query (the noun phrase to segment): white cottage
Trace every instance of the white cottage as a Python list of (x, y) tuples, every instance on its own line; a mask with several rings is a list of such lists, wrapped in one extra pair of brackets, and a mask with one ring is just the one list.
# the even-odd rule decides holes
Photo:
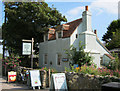
[(56, 29), (52, 28), (50, 28), (48, 34), (45, 34), (44, 37), (44, 42), (40, 43), (39, 46), (39, 66), (41, 67), (54, 68), (59, 71), (63, 71), (65, 67), (69, 67), (69, 61), (65, 62), (62, 60), (66, 60), (67, 56), (65, 53), (65, 49), (69, 49), (71, 45), (78, 48), (79, 46), (79, 41), (82, 41), (82, 44), (87, 45), (84, 48), (85, 52), (90, 52), (90, 55), (94, 57), (93, 62), (98, 66), (96, 67), (100, 67), (101, 63), (104, 63), (109, 61), (114, 58), (112, 57), (111, 56), (109, 50), (101, 43), (97, 36), (97, 32), (95, 29), (94, 33), (91, 26), (91, 15), (92, 15), (90, 11), (88, 10), (88, 6), (86, 6), (86, 8), (84, 12), (82, 14), (82, 18), (78, 19), (68, 23), (61, 25)]

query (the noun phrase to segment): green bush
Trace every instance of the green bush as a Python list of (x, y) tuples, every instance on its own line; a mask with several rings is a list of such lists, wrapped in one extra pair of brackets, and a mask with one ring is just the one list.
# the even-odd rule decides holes
[(85, 65), (81, 66), (79, 70), (75, 70), (77, 69), (72, 66), (71, 68), (73, 69), (65, 68), (66, 73), (67, 72), (76, 72), (80, 73), (78, 72), (86, 74), (96, 75), (97, 77), (97, 75), (102, 76), (107, 76), (107, 75), (111, 76), (115, 76), (120, 78), (120, 70), (112, 70), (105, 68), (95, 68), (97, 67), (93, 64), (89, 66), (88, 67), (86, 63)]
[(2, 65), (7, 68), (7, 72), (8, 71), (14, 70), (18, 65), (19, 67), (19, 65), (21, 62), (22, 61), (18, 59), (21, 57), (17, 57), (13, 55), (9, 57), (7, 57), (7, 58), (2, 60)]
[(108, 75), (113, 76), (120, 77), (120, 70), (112, 70), (105, 68), (96, 68), (93, 66), (88, 66), (85, 65), (81, 66), (81, 68), (80, 72), (87, 74), (96, 75), (104, 76)]
[(73, 66), (73, 64), (77, 64), (81, 67), (83, 65), (87, 63), (87, 65), (91, 65), (91, 63), (90, 63), (92, 59), (93, 58), (89, 55), (89, 51), (88, 53), (84, 51), (83, 47), (84, 49), (84, 45), (81, 44), (81, 41), (79, 44), (79, 48), (78, 49), (76, 48), (72, 45), (69, 49), (65, 50), (65, 52), (70, 60), (70, 62)]
[(89, 66), (85, 65), (81, 66), (80, 72), (87, 74), (85, 73), (89, 74), (94, 75), (99, 75), (99, 73), (97, 69), (96, 70), (96, 65), (95, 67), (93, 63), (91, 66)]
[(120, 61), (118, 55), (118, 53), (112, 53), (115, 58), (115, 60), (111, 60), (107, 66), (105, 66), (109, 69), (114, 70), (118, 70), (116, 69), (120, 70)]

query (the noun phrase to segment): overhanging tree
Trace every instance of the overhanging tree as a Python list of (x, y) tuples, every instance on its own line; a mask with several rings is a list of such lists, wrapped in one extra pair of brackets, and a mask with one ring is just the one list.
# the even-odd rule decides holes
[(5, 11), (7, 20), (7, 22), (3, 24), (2, 28), (3, 30), (3, 39), (6, 40), (6, 45), (9, 50), (9, 53), (13, 52), (15, 54), (21, 54), (22, 43), (22, 39), (31, 39), (33, 37), (35, 40), (34, 44), (35, 44), (34, 50), (35, 48), (36, 53), (38, 53), (38, 47), (37, 47), (39, 42), (43, 41), (43, 33), (47, 32), (48, 30), (48, 28), (57, 26), (58, 25), (62, 23), (60, 22), (66, 22), (67, 20), (56, 8), (52, 7), (53, 8), (49, 7), (48, 8), (48, 4), (44, 2), (26, 2), (11, 2), (7, 3), (4, 3), (5, 7)]

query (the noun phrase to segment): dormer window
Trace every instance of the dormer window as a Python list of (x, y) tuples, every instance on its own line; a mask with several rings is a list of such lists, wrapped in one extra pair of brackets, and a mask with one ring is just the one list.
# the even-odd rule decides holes
[(69, 25), (63, 24), (63, 30), (69, 30)]
[(58, 31), (57, 30), (56, 35), (57, 40), (58, 38), (62, 38), (63, 36), (63, 31)]

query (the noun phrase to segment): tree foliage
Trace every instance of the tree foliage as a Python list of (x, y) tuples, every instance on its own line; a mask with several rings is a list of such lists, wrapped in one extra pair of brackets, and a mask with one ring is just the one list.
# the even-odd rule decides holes
[(79, 64), (77, 65), (81, 66), (85, 64), (86, 64), (90, 65), (92, 60), (92, 57), (88, 54), (90, 53), (84, 52), (83, 46), (84, 48), (84, 45), (81, 45), (81, 41), (79, 44), (79, 49), (77, 50), (78, 49), (73, 46), (73, 44), (70, 48), (70, 49), (65, 50), (65, 52), (70, 60), (71, 62), (69, 63), (74, 64)]
[(120, 38), (117, 36), (120, 36), (119, 33), (120, 35), (119, 30), (120, 32), (120, 20), (116, 20), (112, 21), (110, 25), (109, 25), (107, 29), (108, 31), (103, 35), (102, 40), (106, 42), (107, 45), (105, 46), (109, 49), (116, 48), (120, 47), (119, 45), (120, 43)]
[(102, 40), (106, 42), (107, 43), (111, 40), (113, 36), (113, 32), (115, 32), (120, 29), (120, 20), (115, 20), (111, 22), (107, 29), (108, 31), (103, 35)]
[(110, 49), (119, 48), (120, 48), (120, 30), (115, 31), (117, 32), (113, 32), (113, 34), (112, 39), (108, 42), (110, 43), (107, 43), (106, 47)]
[(3, 24), (2, 29), (3, 27), (3, 39), (6, 40), (6, 46), (8, 47), (9, 51), (9, 52), (13, 52), (15, 54), (21, 54), (22, 46), (22, 39), (32, 39), (32, 36), (35, 40), (34, 44), (34, 48), (36, 52), (37, 54), (38, 52), (38, 43), (42, 41), (43, 39), (43, 33), (48, 31), (48, 28), (54, 27), (58, 25), (62, 22), (66, 22), (67, 21), (64, 15), (63, 17), (62, 15), (56, 8), (52, 7), (53, 8), (49, 7), (48, 8), (48, 4), (44, 2), (11, 2), (8, 3), (6, 2), (4, 3), (5, 7), (5, 14), (7, 22)]

